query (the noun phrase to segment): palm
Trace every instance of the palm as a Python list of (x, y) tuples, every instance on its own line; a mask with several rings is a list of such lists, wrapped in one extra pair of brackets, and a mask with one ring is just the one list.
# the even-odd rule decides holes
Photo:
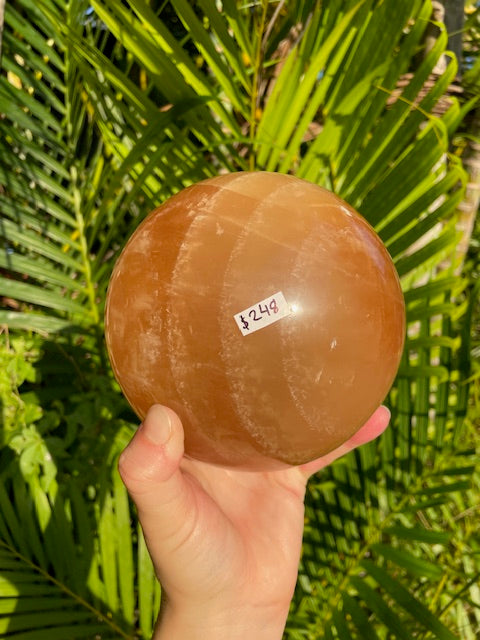
[[(304, 506), (303, 501), (305, 480), (296, 469), (268, 473), (246, 472), (224, 469), (207, 464), (188, 460), (183, 463), (183, 470), (191, 487), (192, 511), (185, 526), (190, 527), (190, 533), (176, 549), (175, 556), (170, 556), (174, 576), (178, 574), (178, 561), (182, 562), (191, 580), (191, 596), (203, 590), (207, 597), (219, 595), (232, 580), (232, 575), (243, 577), (245, 594), (261, 585), (266, 600), (289, 601), (293, 593), (298, 565), (304, 521)], [(169, 582), (168, 577), (162, 581), (168, 592)]]
[[(263, 472), (249, 472), (222, 467), (183, 457), (183, 434), (179, 418), (169, 411), (172, 433), (165, 449), (154, 448), (147, 434), (158, 429), (165, 420), (165, 410), (153, 408), (146, 417), (143, 429), (134, 437), (121, 461), (122, 476), (135, 501), (148, 545), (160, 580), (170, 598), (191, 603), (219, 601), (230, 598), (231, 604), (254, 599), (257, 604), (263, 603), (270, 608), (288, 605), (295, 587), (304, 523), (304, 498), (306, 484), (309, 476), (357, 445), (373, 439), (383, 432), (389, 421), (389, 412), (381, 406), (348, 442), (323, 457), (299, 467), (288, 467), (282, 470)], [(232, 582), (235, 586), (233, 599), (231, 595)]]

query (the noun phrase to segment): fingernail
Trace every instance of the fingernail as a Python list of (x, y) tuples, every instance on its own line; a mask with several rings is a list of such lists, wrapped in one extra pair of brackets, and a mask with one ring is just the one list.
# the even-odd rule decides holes
[(143, 433), (146, 438), (156, 445), (163, 445), (167, 443), (171, 435), (171, 420), (169, 412), (163, 407), (159, 405), (156, 405), (150, 409), (141, 427)]

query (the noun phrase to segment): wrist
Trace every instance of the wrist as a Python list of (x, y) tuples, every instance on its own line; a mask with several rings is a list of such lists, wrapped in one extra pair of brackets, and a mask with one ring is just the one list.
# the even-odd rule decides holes
[(254, 606), (244, 607), (234, 607), (210, 610), (208, 605), (196, 609), (176, 607), (168, 603), (162, 609), (156, 629), (152, 640), (208, 640), (261, 640), (281, 640), (288, 614), (288, 606), (281, 610), (269, 611)]

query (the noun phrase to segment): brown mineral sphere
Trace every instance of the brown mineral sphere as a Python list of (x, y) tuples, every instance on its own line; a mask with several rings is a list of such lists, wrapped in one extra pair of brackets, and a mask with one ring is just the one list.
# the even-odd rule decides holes
[(310, 461), (338, 447), (366, 421), (385, 398), (397, 372), (404, 342), (405, 322), (404, 302), (395, 268), (383, 244), (367, 222), (346, 203), (323, 188), (291, 176), (265, 172), (239, 172), (207, 179), (177, 194), (148, 216), (129, 240), (114, 269), (107, 296), (106, 339), (113, 369), (128, 401), (141, 419), (154, 403), (166, 404), (179, 414), (184, 424), (186, 455), (199, 460), (254, 470), (270, 469)]

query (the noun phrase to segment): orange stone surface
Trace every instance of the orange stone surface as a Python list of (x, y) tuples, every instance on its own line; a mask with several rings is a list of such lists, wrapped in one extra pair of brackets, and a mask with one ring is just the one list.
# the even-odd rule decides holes
[(114, 268), (107, 297), (106, 314), (106, 339), (112, 367), (125, 396), (141, 420), (154, 402), (166, 405), (177, 411), (184, 423), (186, 454), (198, 460), (255, 470), (272, 469), (313, 460), (339, 446), (359, 429), (384, 399), (393, 383), (403, 350), (405, 327), (405, 307), (398, 277), (387, 250), (369, 224), (346, 203), (327, 190), (292, 176), (266, 172), (239, 172), (208, 179), (179, 192), (150, 214), (132, 235)]

